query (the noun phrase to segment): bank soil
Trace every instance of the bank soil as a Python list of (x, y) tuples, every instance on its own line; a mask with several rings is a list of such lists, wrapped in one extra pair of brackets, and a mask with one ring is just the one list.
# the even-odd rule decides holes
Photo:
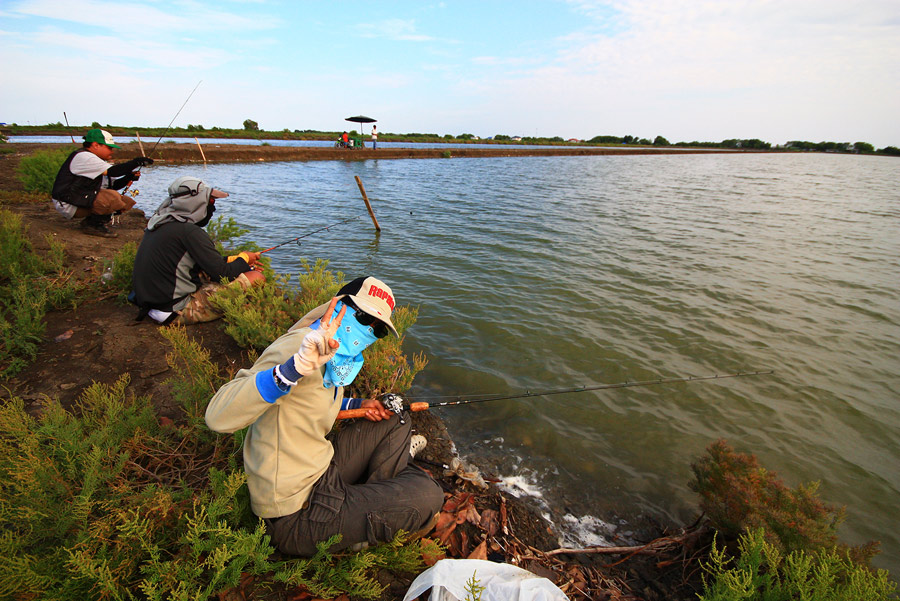
[[(696, 557), (709, 543), (703, 530), (670, 530), (653, 523), (629, 524), (643, 543), (615, 550), (583, 549), (560, 550), (556, 531), (527, 503), (498, 490), (489, 474), (481, 474), (470, 456), (460, 465), (451, 437), (441, 419), (426, 411), (411, 415), (416, 430), (428, 437), (429, 444), (416, 461), (435, 476), (445, 491), (445, 503), (436, 530), (429, 535), (445, 544), (449, 558), (473, 557), (516, 564), (553, 581), (572, 599), (694, 599), (700, 585)], [(127, 373), (130, 377), (129, 391), (137, 396), (152, 398), (159, 420), (183, 420), (166, 381), (172, 377), (165, 356), (172, 348), (151, 320), (135, 321), (136, 308), (118, 300), (115, 292), (82, 301), (76, 309), (50, 312), (46, 317), (46, 329), (37, 359), (14, 379), (5, 383), (9, 394), (23, 398), (29, 411), (37, 415), (50, 398), (70, 407), (93, 381), (111, 384)], [(127, 241), (140, 242), (147, 219), (138, 211), (129, 212), (113, 230), (120, 234), (114, 239), (91, 237), (79, 231), (77, 223), (65, 220), (46, 201), (22, 194), (20, 182), (11, 176), (18, 158), (27, 152), (23, 144), (20, 152), (0, 157), (0, 188), (5, 198), (28, 199), (33, 202), (3, 206), (21, 216), (35, 250), (47, 251), (47, 236), (65, 243), (68, 265), (76, 278), (97, 282), (108, 264)], [(189, 327), (188, 334), (208, 351), (225, 376), (251, 364), (249, 357), (221, 328), (221, 321)], [(385, 599), (401, 599), (415, 574), (402, 578), (384, 573)], [(250, 578), (230, 598), (257, 598)], [(285, 590), (281, 598), (300, 598)], [(275, 147), (252, 147), (268, 151)], [(127, 150), (118, 156), (130, 157)]]

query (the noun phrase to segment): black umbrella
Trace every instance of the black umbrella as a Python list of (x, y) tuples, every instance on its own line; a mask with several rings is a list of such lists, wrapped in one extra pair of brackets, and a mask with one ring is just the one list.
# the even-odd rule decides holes
[(345, 120), (358, 123), (372, 123), (378, 120), (365, 116), (359, 115), (347, 118)]
[[(359, 115), (351, 117), (344, 119), (347, 121), (363, 124), (364, 123), (372, 123), (377, 122), (377, 120), (366, 116)], [(361, 132), (362, 135), (362, 128), (360, 128)]]

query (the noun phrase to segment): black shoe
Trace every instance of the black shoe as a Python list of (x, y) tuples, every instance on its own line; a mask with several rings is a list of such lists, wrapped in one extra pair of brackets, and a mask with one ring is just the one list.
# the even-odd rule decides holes
[(118, 234), (110, 231), (104, 223), (90, 222), (87, 219), (81, 223), (81, 231), (86, 234), (94, 236), (110, 238), (118, 237)]

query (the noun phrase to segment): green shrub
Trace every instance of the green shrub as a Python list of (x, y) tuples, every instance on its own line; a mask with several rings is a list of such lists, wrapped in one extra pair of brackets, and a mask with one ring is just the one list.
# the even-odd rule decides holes
[[(760, 466), (755, 456), (736, 452), (722, 439), (708, 446), (706, 455), (691, 465), (695, 477), (688, 486), (701, 496), (700, 505), (714, 528), (728, 539), (736, 539), (743, 531), (761, 528), (768, 543), (787, 553), (794, 551), (812, 552), (837, 545), (837, 528), (844, 518), (845, 510), (824, 503), (817, 496), (818, 483), (800, 485), (795, 489), (789, 489), (777, 475)], [(877, 543), (871, 543), (863, 547), (848, 549), (858, 561), (867, 562), (877, 551)]]
[(43, 318), (46, 312), (47, 300), (46, 292), (42, 290), (33, 290), (30, 280), (16, 278), (8, 288), (8, 297), (5, 293), (0, 306), (0, 378), (6, 379), (15, 375), (35, 359), (46, 327)]
[(709, 561), (704, 564), (704, 592), (699, 598), (704, 601), (887, 601), (894, 598), (895, 584), (888, 579), (888, 574), (885, 570), (872, 571), (854, 562), (835, 549), (823, 549), (813, 553), (794, 551), (786, 555), (775, 545), (767, 541), (764, 530), (759, 528), (740, 535), (738, 542), (739, 554), (730, 568), (731, 560), (724, 549), (718, 549), (714, 541)]
[(0, 210), (0, 252), (3, 259), (0, 263), (0, 282), (6, 282), (15, 274), (18, 278), (44, 272), (44, 264), (40, 256), (33, 252), (33, 247), (28, 239), (20, 216), (7, 210)]
[(233, 240), (247, 234), (250, 230), (240, 227), (234, 219), (230, 217), (226, 219), (223, 215), (209, 222), (206, 228), (208, 234), (215, 244), (217, 249), (220, 253), (225, 255), (234, 254), (241, 251), (258, 251), (262, 249), (255, 242), (249, 241), (234, 245)]
[(20, 398), (10, 399), (0, 407), (0, 426), (5, 434), (0, 440), (0, 515), (5, 526), (0, 539), (0, 553), (10, 560), (0, 564), (0, 597), (63, 599), (129, 599), (139, 589), (150, 599), (204, 599), (218, 590), (237, 585), (241, 572), (259, 574), (271, 569), (266, 560), (272, 551), (261, 525), (250, 531), (233, 528), (245, 477), (240, 471), (221, 472), (214, 468), (232, 449), (215, 451), (199, 446), (189, 430), (164, 429), (159, 425), (147, 399), (134, 399), (125, 393), (129, 380), (126, 374), (114, 385), (93, 384), (79, 400), (77, 416), (52, 401), (40, 420), (28, 415)]
[(19, 177), (27, 191), (50, 194), (58, 171), (72, 150), (60, 149), (53, 150), (41, 150), (21, 159), (18, 169)]
[(104, 272), (109, 274), (106, 284), (114, 290), (118, 292), (118, 300), (125, 301), (132, 288), (132, 278), (135, 258), (137, 250), (137, 244), (134, 242), (127, 242), (120, 248), (111, 261), (105, 261), (106, 272)]
[(174, 400), (182, 407), (186, 420), (206, 431), (204, 420), (206, 405), (221, 385), (227, 382), (227, 378), (219, 372), (218, 367), (210, 361), (210, 353), (195, 340), (189, 337), (185, 326), (174, 325), (160, 329), (160, 334), (172, 344), (173, 350), (166, 355), (166, 361), (175, 376), (167, 381), (172, 387)]
[(49, 250), (43, 255), (36, 253), (26, 235), (20, 217), (8, 211), (0, 210), (0, 251), (6, 259), (0, 263), (0, 345), (0, 379), (10, 378), (26, 367), (36, 356), (45, 328), (43, 319), (48, 309), (76, 306), (79, 296), (85, 292), (84, 286), (73, 277), (73, 272), (64, 270), (65, 260), (64, 246), (50, 236), (45, 237)]

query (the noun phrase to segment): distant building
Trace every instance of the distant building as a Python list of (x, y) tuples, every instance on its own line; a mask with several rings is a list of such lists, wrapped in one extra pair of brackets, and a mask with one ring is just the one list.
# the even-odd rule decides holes
[(567, 140), (567, 142), (574, 143), (579, 143), (583, 141), (575, 138), (571, 138)]
[(515, 136), (510, 139), (513, 141), (522, 141), (522, 137), (520, 136)]

